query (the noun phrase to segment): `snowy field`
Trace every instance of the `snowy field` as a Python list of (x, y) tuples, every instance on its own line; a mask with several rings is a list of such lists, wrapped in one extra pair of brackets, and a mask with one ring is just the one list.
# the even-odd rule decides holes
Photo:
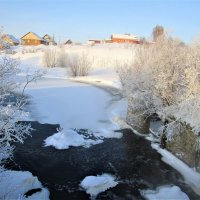
[[(116, 87), (121, 87), (120, 83), (119, 78), (116, 72), (116, 68), (121, 64), (126, 63), (131, 63), (134, 58), (134, 52), (136, 47), (131, 45), (115, 44), (107, 44), (102, 45), (93, 46), (83, 45), (76, 45), (68, 46), (70, 45), (60, 47), (56, 47), (56, 52), (64, 51), (64, 53), (69, 54), (77, 54), (79, 55), (83, 53), (86, 54), (92, 63), (92, 68), (89, 74), (89, 76), (85, 77), (78, 77), (78, 79), (89, 81), (96, 81), (100, 82)], [(43, 54), (45, 50), (49, 48), (42, 45), (37, 47), (17, 47), (15, 50), (16, 54), (12, 55), (13, 58), (19, 58), (21, 62), (20, 69), (22, 70), (20, 75), (25, 75), (28, 73), (32, 73), (38, 69), (43, 70), (47, 73), (43, 77), (54, 78), (69, 78), (69, 74), (66, 68), (60, 67), (59, 65), (55, 68), (48, 68), (44, 66), (43, 59)], [(22, 53), (26, 51), (28, 53)], [(35, 53), (29, 53), (33, 51)], [(51, 48), (55, 47), (50, 47)]]

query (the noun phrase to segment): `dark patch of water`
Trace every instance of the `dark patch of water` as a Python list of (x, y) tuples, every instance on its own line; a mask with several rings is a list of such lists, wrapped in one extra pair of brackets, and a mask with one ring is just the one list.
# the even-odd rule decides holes
[[(13, 163), (19, 165), (21, 170), (26, 170), (31, 172), (41, 181), (43, 185), (49, 189), (50, 193), (50, 199), (57, 200), (76, 199), (80, 200), (89, 199), (89, 195), (79, 187), (80, 182), (87, 176), (92, 175), (99, 175), (103, 173), (109, 173), (115, 175), (119, 181), (119, 184), (114, 188), (109, 189), (97, 196), (97, 199), (112, 199), (143, 200), (143, 198), (140, 194), (140, 189), (154, 189), (159, 186), (164, 185), (169, 185), (173, 184), (179, 186), (188, 195), (191, 200), (197, 200), (199, 197), (185, 184), (181, 175), (175, 170), (168, 165), (161, 161), (161, 157), (156, 151), (151, 148), (150, 142), (136, 135), (130, 130), (120, 130), (125, 135), (120, 139), (105, 139), (103, 143), (88, 148), (78, 147), (72, 147), (66, 150), (58, 150), (52, 147), (43, 147), (44, 139), (56, 132), (59, 125), (41, 124), (32, 121), (32, 128), (35, 128), (32, 132), (32, 137), (28, 137), (23, 144), (16, 144)], [(11, 168), (14, 169), (13, 165)]]

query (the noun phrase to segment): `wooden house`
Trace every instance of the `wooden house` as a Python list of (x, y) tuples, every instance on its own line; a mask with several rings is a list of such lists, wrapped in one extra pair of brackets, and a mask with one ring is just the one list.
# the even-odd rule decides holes
[(51, 35), (45, 34), (43, 37), (44, 40), (46, 41), (48, 45), (56, 45), (58, 44), (54, 41), (54, 37), (49, 36)]
[(46, 46), (47, 42), (48, 41), (46, 41), (35, 33), (31, 32), (28, 32), (28, 33), (21, 37), (21, 44), (24, 45), (32, 45), (37, 46), (35, 45), (45, 44)]
[(13, 35), (5, 34), (1, 37), (1, 40), (5, 43), (10, 46), (15, 46), (19, 45), (19, 40), (14, 37)]
[(129, 34), (112, 34), (111, 37), (112, 42), (117, 43), (128, 43), (135, 44), (139, 44), (139, 41), (137, 37), (133, 35)]

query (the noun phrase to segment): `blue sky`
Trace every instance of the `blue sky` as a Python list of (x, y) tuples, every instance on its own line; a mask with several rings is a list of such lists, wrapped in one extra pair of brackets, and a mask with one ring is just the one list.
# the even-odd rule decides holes
[(51, 35), (54, 34), (57, 41), (63, 41), (69, 39), (82, 42), (95, 38), (108, 38), (113, 33), (132, 33), (139, 37), (143, 36), (147, 37), (151, 37), (152, 28), (157, 24), (162, 25), (175, 36), (179, 37), (186, 42), (188, 42), (194, 37), (200, 34), (200, 0), (0, 0), (0, 26), (3, 26), (5, 32), (12, 34), (19, 38), (27, 32), (32, 31), (42, 36), (47, 33)]

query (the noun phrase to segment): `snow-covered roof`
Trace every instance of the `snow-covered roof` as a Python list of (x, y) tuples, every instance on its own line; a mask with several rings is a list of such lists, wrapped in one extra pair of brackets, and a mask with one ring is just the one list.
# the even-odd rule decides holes
[(6, 34), (2, 36), (5, 37), (9, 38), (12, 42), (17, 43), (19, 43), (19, 40), (14, 37), (14, 36), (9, 34)]
[(112, 33), (111, 38), (122, 39), (136, 40), (137, 40), (137, 37), (135, 35), (129, 34), (113, 34)]

